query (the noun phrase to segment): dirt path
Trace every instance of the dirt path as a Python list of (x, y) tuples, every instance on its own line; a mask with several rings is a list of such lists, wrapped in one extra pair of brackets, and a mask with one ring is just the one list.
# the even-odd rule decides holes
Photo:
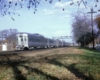
[(82, 51), (76, 48), (70, 47), (67, 47), (63, 48), (57, 48), (53, 49), (55, 48), (51, 49), (46, 49), (48, 50), (44, 49), (42, 50), (28, 51), (23, 53), (23, 51), (21, 54), (17, 54), (20, 56), (29, 57), (35, 56), (39, 56), (42, 55), (40, 56), (44, 55), (48, 56), (49, 55), (60, 54), (64, 54), (64, 52), (66, 52), (72, 54), (82, 54)]

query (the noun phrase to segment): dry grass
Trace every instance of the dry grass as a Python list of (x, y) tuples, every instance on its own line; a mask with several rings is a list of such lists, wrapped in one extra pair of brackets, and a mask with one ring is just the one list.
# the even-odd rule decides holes
[[(0, 61), (1, 61), (0, 63), (6, 63), (1, 65), (0, 66), (0, 80), (85, 80), (90, 79), (88, 75), (81, 72), (76, 68), (77, 64), (82, 62), (80, 56), (82, 56), (84, 52), (82, 52), (84, 51), (74, 47), (66, 47), (64, 48), (47, 49), (41, 50), (37, 50), (31, 51), (21, 52), (15, 55), (6, 57), (4, 58), (6, 59), (1, 59)], [(3, 60), (6, 62), (2, 62), (2, 60)], [(9, 61), (6, 61), (4, 60), (8, 60)]]

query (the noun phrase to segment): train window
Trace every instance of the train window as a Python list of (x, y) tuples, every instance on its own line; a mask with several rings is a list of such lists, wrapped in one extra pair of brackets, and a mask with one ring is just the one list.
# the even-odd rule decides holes
[(30, 41), (32, 41), (31, 37), (29, 40)]
[(31, 38), (28, 40), (33, 42), (38, 40), (34, 38)]
[(24, 36), (20, 35), (18, 36), (21, 38)]
[(28, 40), (31, 41), (31, 39)]
[(39, 42), (39, 39), (35, 40), (38, 42)]
[(25, 40), (26, 42), (26, 37)]
[(23, 41), (22, 37), (21, 40), (22, 41)]
[(32, 43), (32, 38), (31, 41)]

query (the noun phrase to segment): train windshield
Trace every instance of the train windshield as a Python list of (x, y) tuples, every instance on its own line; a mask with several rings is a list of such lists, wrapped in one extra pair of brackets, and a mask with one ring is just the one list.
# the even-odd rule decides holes
[(19, 34), (21, 35), (17, 35), (17, 45), (22, 45), (23, 43), (23, 35)]
[(23, 41), (23, 38), (21, 38), (21, 41)]

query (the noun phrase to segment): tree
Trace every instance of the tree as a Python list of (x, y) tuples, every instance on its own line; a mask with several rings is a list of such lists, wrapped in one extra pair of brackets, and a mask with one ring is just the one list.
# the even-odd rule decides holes
[(95, 21), (99, 30), (100, 30), (100, 15), (98, 15), (95, 19)]
[(73, 15), (74, 19), (71, 21), (73, 21), (72, 24), (72, 30), (74, 37), (74, 38), (76, 41), (84, 34), (88, 32), (91, 32), (91, 26), (90, 28), (91, 24), (90, 19), (88, 18), (86, 14), (82, 13), (80, 13)]
[[(92, 37), (92, 33), (88, 32), (89, 33), (86, 33), (80, 37), (77, 41), (77, 43), (80, 43), (81, 45), (81, 47), (85, 47), (89, 45), (93, 40)], [(95, 33), (94, 34), (94, 38), (96, 39), (98, 35)]]
[(13, 44), (15, 47), (16, 41), (16, 35), (18, 32), (18, 30), (16, 29), (7, 29), (0, 31), (0, 36), (3, 44), (4, 40), (5, 41), (9, 44)]
[[(91, 21), (90, 18), (88, 18), (86, 14), (83, 13), (79, 13), (79, 14), (74, 15), (74, 19), (72, 23), (72, 32), (73, 32), (73, 36), (76, 42), (78, 42), (81, 43), (81, 46), (84, 46), (88, 44), (89, 39), (91, 39), (90, 35), (91, 36), (90, 34), (91, 34), (91, 32), (92, 30), (91, 30)], [(90, 38), (89, 38), (90, 37)]]
[[(72, 28), (72, 30), (75, 41), (81, 44), (82, 47), (86, 46), (90, 43), (93, 42), (92, 36), (93, 38), (92, 33), (91, 21), (90, 17), (89, 19), (87, 15), (83, 13), (79, 13), (79, 14), (74, 15), (74, 19), (72, 25), (73, 30)], [(93, 36), (94, 34), (94, 39), (96, 39), (98, 35), (97, 33), (97, 29), (98, 28), (94, 27), (94, 31)]]
[[(16, 13), (12, 10), (16, 10), (26, 7), (28, 9), (33, 8), (34, 10), (34, 15), (37, 10), (37, 7), (40, 3), (42, 1), (48, 1), (50, 4), (54, 1), (56, 0), (3, 0), (0, 0), (0, 11), (2, 16), (7, 15), (5, 14), (11, 15), (9, 14), (14, 14)], [(78, 1), (74, 0), (67, 0), (65, 1), (70, 1), (70, 4), (68, 5), (72, 5), (76, 4), (78, 7), (82, 4), (84, 4), (85, 7), (87, 8), (87, 7), (90, 2), (87, 1), (89, 0), (76, 0)], [(95, 1), (95, 7), (99, 6), (98, 5), (97, 2), (98, 4), (99, 0), (93, 0), (94, 3)], [(56, 1), (56, 2), (59, 1), (64, 1), (62, 0), (57, 0)], [(13, 17), (12, 19), (14, 20)], [(64, 8), (63, 9), (64, 11)], [(19, 15), (19, 14), (18, 13), (18, 15)]]

